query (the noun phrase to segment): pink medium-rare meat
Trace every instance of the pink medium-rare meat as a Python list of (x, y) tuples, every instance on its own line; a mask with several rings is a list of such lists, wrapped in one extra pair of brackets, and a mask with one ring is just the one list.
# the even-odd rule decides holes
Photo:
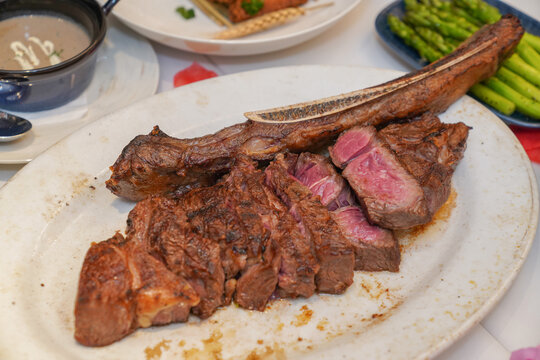
[[(249, 121), (228, 127), (214, 134), (192, 139), (178, 139), (167, 136), (156, 128), (151, 134), (138, 136), (127, 145), (111, 168), (112, 173), (106, 187), (116, 195), (133, 200), (140, 200), (152, 194), (167, 194), (184, 192), (192, 188), (210, 184), (230, 169), (236, 156), (245, 155), (254, 160), (272, 160), (277, 153), (285, 151), (302, 152), (328, 143), (342, 132), (358, 125), (382, 125), (394, 120), (415, 117), (427, 112), (436, 114), (444, 111), (474, 84), (493, 75), (503, 60), (511, 53), (524, 32), (516, 17), (507, 14), (497, 23), (484, 27), (452, 53), (420, 70), (384, 84), (372, 94), (373, 99), (363, 98), (360, 104), (344, 110), (297, 123), (265, 123)], [(284, 120), (294, 116), (295, 112), (282, 115)], [(430, 74), (418, 81), (408, 82), (424, 74)], [(441, 71), (436, 70), (449, 64), (453, 65)], [(332, 103), (340, 102), (333, 98)]]
[[(391, 231), (369, 223), (366, 218), (363, 211), (357, 204), (346, 181), (340, 176), (327, 158), (321, 155), (308, 153), (302, 153), (297, 157), (294, 175), (297, 179), (310, 189), (315, 196), (319, 196), (322, 204), (330, 210), (333, 218), (342, 232), (350, 242), (355, 252), (355, 270), (376, 271), (398, 271), (400, 262), (400, 251), (398, 242)], [(288, 157), (290, 162), (296, 159), (295, 155), (290, 154)]]
[[(414, 177), (405, 170), (385, 143), (378, 138), (374, 127), (356, 127), (341, 135), (330, 150), (331, 157), (335, 164), (344, 168), (343, 175), (347, 180), (367, 211), (370, 221), (383, 227), (394, 229), (406, 228), (427, 222), (429, 218), (424, 197), (424, 193)], [(353, 138), (360, 138), (362, 141), (352, 141)]]
[[(404, 123), (390, 125), (379, 133), (372, 127), (356, 127), (341, 135), (330, 150), (331, 157), (334, 163), (344, 168), (343, 175), (348, 181), (361, 203), (370, 222), (391, 229), (404, 229), (429, 222), (438, 208), (445, 202), (449, 195), (452, 174), (465, 149), (468, 132), (468, 127), (462, 123), (454, 124), (444, 124), (435, 116), (427, 114), (420, 118)], [(356, 142), (351, 139), (356, 137), (362, 139)]]
[[(319, 196), (321, 202), (324, 206), (328, 207), (338, 199), (341, 193), (346, 192), (348, 187), (342, 177), (335, 172), (332, 165), (326, 162), (324, 157), (309, 153), (303, 153), (298, 156), (294, 170), (292, 174), (314, 194)], [(294, 157), (291, 153), (288, 157)], [(342, 197), (347, 199), (347, 196)]]
[(401, 261), (399, 243), (391, 231), (369, 223), (362, 209), (358, 206), (344, 206), (332, 212), (333, 217), (346, 237), (348, 238), (355, 249), (355, 269), (366, 271), (388, 271), (395, 272), (399, 271), (399, 265)]

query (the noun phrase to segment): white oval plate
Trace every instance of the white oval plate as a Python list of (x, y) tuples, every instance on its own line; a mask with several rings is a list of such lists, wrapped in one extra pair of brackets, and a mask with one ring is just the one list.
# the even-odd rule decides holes
[(310, 39), (321, 33), (335, 23), (359, 4), (362, 0), (310, 0), (303, 6), (308, 7), (332, 1), (334, 5), (319, 10), (315, 10), (295, 20), (275, 28), (243, 38), (231, 40), (218, 40), (212, 39), (214, 33), (224, 29), (216, 24), (199, 10), (195, 9), (196, 17), (185, 21), (174, 9), (180, 6), (190, 9), (195, 7), (189, 0), (161, 0), (157, 1), (139, 0), (123, 0), (115, 8), (113, 12), (119, 19), (136, 31), (153, 40), (178, 49), (203, 54), (233, 56), (259, 54), (278, 50), (293, 46)]
[(305, 66), (268, 69), (216, 78), (162, 93), (94, 122), (60, 142), (26, 166), (0, 190), (0, 251), (2, 258), (0, 265), (0, 351), (3, 359), (173, 359), (198, 357), (233, 359), (270, 355), (277, 357), (325, 359), (353, 358), (376, 359), (422, 359), (439, 353), (481, 320), (503, 295), (518, 272), (531, 246), (537, 225), (538, 199), (535, 177), (525, 152), (508, 128), (488, 110), (466, 96), (441, 116), (447, 122), (463, 121), (472, 127), (465, 155), (453, 178), (454, 199), (444, 206), (436, 221), (422, 231), (401, 238), (402, 263), (400, 273), (355, 273), (355, 283), (341, 296), (320, 295), (307, 299), (275, 301), (265, 312), (247, 311), (233, 306), (220, 310), (208, 320), (190, 319), (189, 323), (139, 330), (123, 340), (103, 348), (88, 348), (77, 344), (73, 338), (73, 311), (79, 273), (85, 253), (92, 242), (104, 240), (125, 227), (126, 216), (134, 204), (117, 198), (105, 189), (104, 182), (111, 173), (108, 169), (126, 144), (137, 134), (149, 132), (156, 123), (167, 133), (181, 137), (192, 137), (209, 133), (242, 120), (242, 112), (314, 99), (370, 86), (400, 76), (399, 72), (355, 67)]
[(89, 123), (125, 106), (150, 96), (156, 92), (159, 80), (159, 67), (156, 54), (149, 42), (117, 21), (109, 21), (109, 26), (106, 38), (99, 51), (94, 78), (89, 86), (80, 97), (61, 107), (48, 111), (29, 113), (16, 113), (31, 120), (33, 124), (32, 130), (19, 140), (7, 143), (0, 143), (0, 164), (18, 164), (27, 163), (61, 139)]

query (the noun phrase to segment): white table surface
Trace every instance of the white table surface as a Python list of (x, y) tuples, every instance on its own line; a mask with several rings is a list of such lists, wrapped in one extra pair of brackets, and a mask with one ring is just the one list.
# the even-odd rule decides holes
[[(174, 74), (195, 61), (221, 75), (270, 67), (305, 64), (355, 65), (410, 71), (409, 67), (390, 52), (377, 36), (374, 27), (375, 16), (392, 1), (386, 0), (363, 0), (358, 7), (327, 32), (307, 42), (292, 48), (273, 53), (254, 56), (233, 57), (204, 56), (177, 50), (153, 43), (160, 65), (160, 81), (158, 92), (166, 91), (173, 88), (172, 81)], [(466, 359), (485, 360), (509, 359), (512, 351), (520, 348), (540, 345), (540, 236), (537, 232), (536, 238), (525, 264), (511, 287), (498, 305), (477, 325), (461, 339), (436, 358), (439, 360), (462, 360)], [(540, 0), (506, 0), (507, 3), (540, 20)], [(19, 165), (0, 165), (0, 187), (23, 167)], [(533, 164), (537, 179), (540, 179), (540, 165)]]

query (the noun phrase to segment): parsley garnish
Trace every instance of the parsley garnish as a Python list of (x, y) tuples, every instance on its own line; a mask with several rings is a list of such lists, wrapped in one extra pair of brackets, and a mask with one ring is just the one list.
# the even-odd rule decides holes
[(251, 0), (249, 1), (243, 0), (241, 5), (245, 12), (252, 16), (257, 14), (262, 8), (264, 4), (264, 0)]
[(55, 56), (60, 57), (61, 57), (61, 55), (64, 50), (62, 48), (60, 51), (56, 51), (56, 50), (52, 52), (49, 56), (50, 57), (57, 55)]
[(195, 13), (193, 8), (191, 9), (187, 9), (182, 6), (177, 8), (176, 7), (176, 12), (177, 12), (185, 19), (190, 19), (195, 17)]

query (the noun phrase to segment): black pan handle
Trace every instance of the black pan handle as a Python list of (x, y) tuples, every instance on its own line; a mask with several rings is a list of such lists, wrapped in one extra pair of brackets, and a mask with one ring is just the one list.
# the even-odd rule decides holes
[(105, 15), (108, 15), (113, 8), (120, 0), (108, 0), (103, 6), (102, 8)]

